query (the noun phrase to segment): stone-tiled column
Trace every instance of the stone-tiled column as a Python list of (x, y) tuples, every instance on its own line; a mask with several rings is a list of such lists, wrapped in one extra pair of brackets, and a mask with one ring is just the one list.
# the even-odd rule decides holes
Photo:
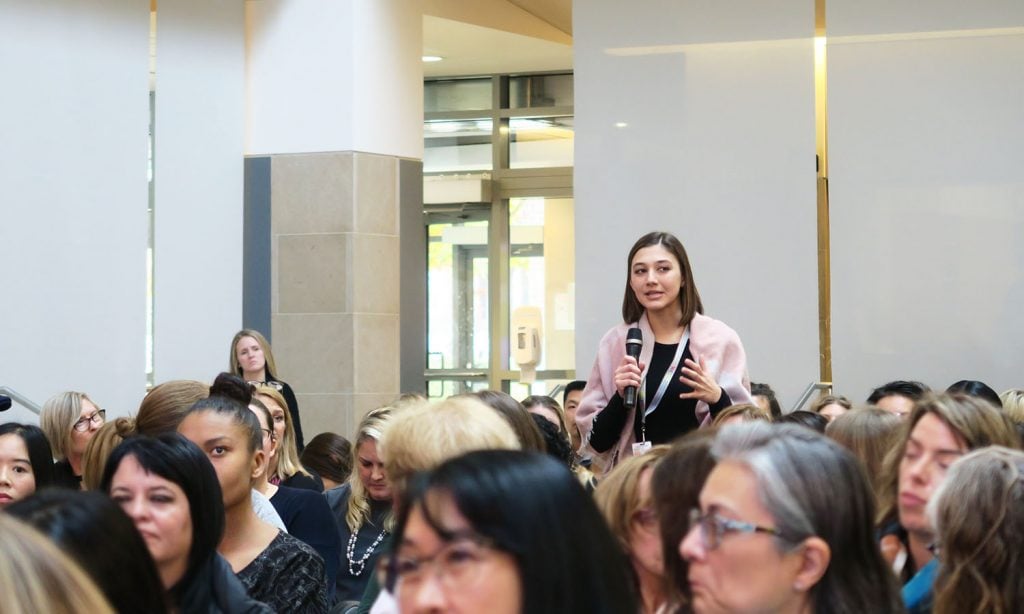
[[(400, 351), (399, 316), (400, 284), (399, 211), (405, 207), (421, 208), (422, 202), (400, 202), (400, 194), (414, 194), (407, 181), (422, 182), (422, 18), (420, 5), (403, 0), (339, 0), (333, 3), (280, 0), (272, 3), (247, 0), (247, 155), (264, 160), (249, 167), (264, 173), (263, 190), (269, 182), (270, 243), (269, 297), (263, 298), (262, 314), (269, 310), (272, 343), (280, 377), (290, 383), (297, 394), (306, 438), (328, 429), (350, 438), (358, 421), (366, 411), (399, 395)], [(423, 233), (422, 227), (401, 229), (409, 233)]]
[(305, 428), (310, 434), (328, 430), (348, 436), (364, 412), (393, 399), (399, 392), (399, 238), (398, 225), (399, 161), (398, 157), (348, 152), (272, 156), (271, 165), (272, 248), (272, 323), (274, 352), (283, 376), (296, 389)]

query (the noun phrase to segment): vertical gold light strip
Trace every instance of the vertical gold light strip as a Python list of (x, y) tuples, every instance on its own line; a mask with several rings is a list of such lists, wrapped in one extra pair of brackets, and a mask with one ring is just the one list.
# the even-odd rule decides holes
[(149, 115), (149, 168), (147, 217), (148, 229), (146, 270), (147, 274), (146, 319), (146, 372), (147, 390), (155, 386), (155, 313), (154, 309), (155, 299), (154, 293), (155, 285), (155, 120), (156, 40), (157, 0), (151, 0), (150, 7), (148, 103)]
[(815, 37), (814, 46), (816, 149), (818, 164), (817, 179), (817, 236), (818, 260), (820, 379), (824, 382), (832, 383), (831, 312), (830, 236), (828, 185), (828, 143), (826, 30), (825, 25), (825, 0), (815, 0)]

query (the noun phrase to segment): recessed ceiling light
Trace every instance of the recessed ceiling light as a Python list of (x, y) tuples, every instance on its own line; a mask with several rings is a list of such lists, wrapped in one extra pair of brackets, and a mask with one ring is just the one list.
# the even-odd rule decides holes
[(422, 62), (438, 62), (443, 60), (444, 58), (440, 56), (432, 55), (422, 55)]
[(621, 122), (621, 121), (615, 123), (615, 127), (619, 128), (623, 128), (628, 127), (628, 123), (626, 122)]

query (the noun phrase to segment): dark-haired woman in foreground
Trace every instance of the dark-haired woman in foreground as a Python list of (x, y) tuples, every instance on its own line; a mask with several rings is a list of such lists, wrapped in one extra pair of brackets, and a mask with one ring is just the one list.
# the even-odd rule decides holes
[(403, 614), (426, 612), (486, 612), (490, 614), (542, 613), (576, 614), (633, 613), (638, 606), (630, 585), (629, 565), (589, 496), (566, 468), (545, 455), (515, 451), (476, 451), (443, 463), (430, 474), (414, 481), (401, 505), (393, 550), (386, 571)]
[[(166, 597), (155, 565), (146, 544), (130, 518), (106, 494), (58, 488), (45, 490), (7, 507), (7, 512), (31, 525), (50, 538), (90, 576), (116, 611), (123, 614), (141, 612), (159, 614), (167, 611)], [(97, 535), (103, 536), (103, 548), (97, 548)]]
[(194, 444), (177, 434), (165, 434), (154, 438), (144, 436), (129, 438), (113, 450), (105, 468), (100, 486), (129, 516), (142, 536), (155, 563), (170, 609), (186, 613), (213, 613), (218, 612), (253, 614), (270, 612), (269, 608), (251, 599), (228, 565), (215, 551), (224, 529), (224, 512), (217, 477), (207, 458)]
[(262, 447), (263, 434), (256, 415), (247, 407), (251, 400), (250, 386), (235, 376), (222, 372), (211, 387), (211, 396), (194, 404), (179, 426), (179, 432), (200, 447), (213, 464), (221, 488), (225, 513), (225, 531), (218, 548), (253, 598), (262, 601), (278, 612), (297, 612), (315, 614), (327, 611), (327, 594), (324, 561), (310, 546), (262, 521), (253, 510), (250, 493), (255, 480), (267, 467)]

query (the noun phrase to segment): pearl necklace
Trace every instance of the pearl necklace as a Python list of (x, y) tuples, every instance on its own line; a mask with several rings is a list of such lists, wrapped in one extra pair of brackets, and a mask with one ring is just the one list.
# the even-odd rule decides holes
[(348, 566), (350, 574), (357, 577), (361, 575), (365, 568), (366, 563), (376, 548), (382, 541), (387, 533), (387, 529), (382, 529), (373, 542), (365, 552), (361, 559), (354, 561), (355, 551), (355, 546), (358, 534), (358, 530), (352, 533), (349, 539), (346, 550), (346, 557), (348, 561)]

